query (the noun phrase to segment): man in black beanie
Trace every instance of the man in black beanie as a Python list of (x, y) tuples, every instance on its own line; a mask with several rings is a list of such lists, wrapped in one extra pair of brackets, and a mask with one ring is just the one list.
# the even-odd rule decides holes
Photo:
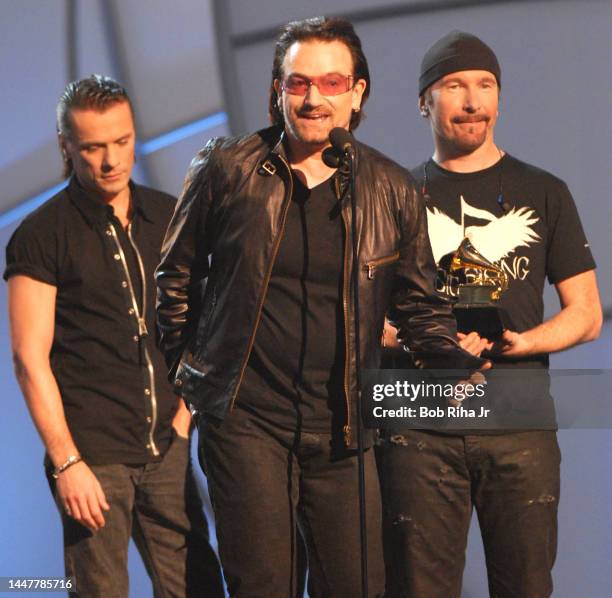
[[(473, 329), (458, 334), (462, 348), (492, 360), (496, 370), (513, 369), (511, 384), (522, 391), (510, 397), (509, 412), (531, 408), (535, 392), (528, 386), (536, 371), (546, 377), (545, 394), (548, 401), (548, 354), (597, 338), (602, 319), (594, 269), (595, 265), (568, 188), (559, 178), (510, 156), (493, 142), (497, 114), (502, 72), (494, 52), (477, 37), (455, 30), (435, 43), (423, 57), (419, 82), (419, 111), (431, 124), (435, 150), (433, 157), (412, 171), (426, 200), (429, 235), (438, 269), (438, 291), (456, 301), (457, 285), (442, 265), (467, 236), (477, 252), (508, 275), (508, 288), (499, 301), (510, 318), (505, 330), (496, 338), (487, 338)], [(388, 536), (389, 596), (459, 598), (472, 508), (476, 507), (485, 550), (490, 594), (497, 597), (543, 597), (552, 594), (551, 572), (556, 554), (560, 456), (555, 431), (533, 419), (529, 430), (503, 425), (478, 429), (412, 430), (388, 436), (384, 444), (382, 467)], [(545, 277), (556, 287), (561, 303), (561, 311), (544, 323), (542, 295)]]

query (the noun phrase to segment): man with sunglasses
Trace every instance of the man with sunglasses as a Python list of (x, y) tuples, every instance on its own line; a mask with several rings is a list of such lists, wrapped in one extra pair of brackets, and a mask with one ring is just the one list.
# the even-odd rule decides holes
[[(213, 140), (195, 157), (165, 240), (158, 272), (158, 313), (163, 345), (176, 388), (199, 415), (200, 453), (215, 512), (220, 555), (231, 596), (297, 596), (296, 556), (298, 526), (308, 549), (309, 595), (352, 597), (361, 595), (358, 481), (355, 447), (356, 407), (356, 368), (377, 368), (385, 313), (391, 301), (391, 317), (416, 348), (451, 352), (475, 363), (481, 362), (462, 352), (455, 341), (454, 321), (446, 306), (434, 297), (435, 270), (426, 231), (424, 210), (407, 171), (372, 149), (357, 142), (358, 265), (352, 263), (350, 202), (345, 176), (321, 160), (332, 128), (356, 129), (371, 86), (367, 62), (351, 23), (341, 19), (316, 18), (285, 25), (276, 43), (269, 107), (273, 127), (245, 137)], [(382, 595), (384, 588), (381, 539), (381, 506), (373, 451), (366, 450), (365, 463), (370, 597)], [(361, 363), (356, 363), (353, 295), (350, 282), (353, 268), (359, 268)]]

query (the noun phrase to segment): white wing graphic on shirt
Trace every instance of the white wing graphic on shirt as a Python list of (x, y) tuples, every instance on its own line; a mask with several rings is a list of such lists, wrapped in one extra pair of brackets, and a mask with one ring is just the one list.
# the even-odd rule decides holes
[[(492, 213), (472, 206), (461, 197), (462, 223), (457, 223), (438, 208), (427, 208), (428, 230), (436, 264), (445, 255), (457, 249), (464, 237), (468, 237), (476, 249), (490, 261), (496, 262), (508, 256), (519, 247), (528, 246), (540, 240), (540, 236), (532, 228), (539, 220), (533, 209), (522, 207), (517, 209), (513, 207), (510, 211), (499, 217)], [(475, 225), (466, 227), (464, 232), (463, 226), (465, 215), (488, 221), (486, 225), (479, 226)]]
[(466, 235), (478, 251), (490, 261), (496, 262), (508, 256), (519, 247), (528, 246), (540, 240), (540, 236), (530, 227), (539, 221), (533, 210), (525, 207), (517, 209), (513, 208), (507, 213), (483, 226), (471, 226), (466, 228)]
[(463, 231), (461, 225), (435, 207), (431, 208), (427, 207), (427, 215), (428, 231), (435, 262), (438, 263), (442, 257), (456, 250), (459, 246), (464, 237)]

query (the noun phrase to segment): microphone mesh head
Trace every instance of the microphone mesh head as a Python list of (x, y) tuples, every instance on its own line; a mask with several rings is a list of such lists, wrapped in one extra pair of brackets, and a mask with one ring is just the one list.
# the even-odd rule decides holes
[(332, 147), (328, 147), (323, 151), (322, 156), (323, 161), (328, 167), (333, 168), (338, 168), (341, 160), (340, 156), (337, 151)]
[(348, 147), (353, 147), (353, 138), (351, 134), (345, 129), (340, 127), (335, 127), (330, 133), (329, 138), (330, 142), (335, 149), (341, 152), (345, 152)]

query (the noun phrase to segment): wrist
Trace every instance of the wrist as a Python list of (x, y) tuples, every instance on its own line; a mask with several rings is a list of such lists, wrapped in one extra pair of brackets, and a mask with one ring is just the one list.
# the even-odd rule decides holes
[(61, 474), (74, 465), (82, 461), (81, 455), (77, 454), (73, 454), (68, 457), (66, 461), (55, 467), (52, 472), (52, 477), (57, 480)]
[(523, 350), (524, 355), (526, 356), (535, 354), (539, 352), (537, 345), (537, 337), (529, 331), (523, 333), (519, 333), (519, 336)]

